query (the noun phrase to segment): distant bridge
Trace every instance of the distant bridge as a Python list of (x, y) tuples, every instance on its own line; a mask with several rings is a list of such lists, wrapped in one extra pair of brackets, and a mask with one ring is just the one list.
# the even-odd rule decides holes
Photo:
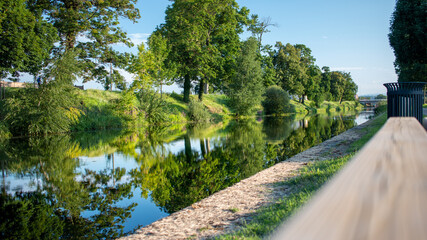
[(364, 100), (359, 100), (359, 102), (363, 105), (367, 107), (376, 107), (382, 102), (386, 103), (387, 99), (362, 99)]

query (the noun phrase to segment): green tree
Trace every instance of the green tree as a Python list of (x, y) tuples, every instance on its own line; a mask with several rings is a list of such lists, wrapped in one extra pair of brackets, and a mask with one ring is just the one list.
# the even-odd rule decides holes
[(300, 96), (300, 99), (303, 104), (306, 97), (313, 97), (317, 94), (320, 78), (321, 72), (318, 66), (315, 65), (315, 58), (311, 54), (311, 49), (303, 44), (297, 44), (293, 46), (299, 50), (300, 60), (300, 68), (302, 72), (300, 76), (299, 81), (303, 88), (302, 92)]
[(128, 46), (133, 45), (127, 37), (126, 33), (119, 27), (119, 18), (123, 18), (135, 22), (140, 17), (139, 10), (134, 7), (137, 0), (113, 0), (93, 1), (71, 0), (28, 0), (29, 4), (37, 11), (41, 11), (54, 26), (57, 30), (60, 38), (60, 51), (67, 51), (77, 48), (83, 50), (79, 52), (79, 60), (85, 66), (81, 76), (84, 77), (84, 81), (89, 81), (96, 78), (98, 82), (109, 85), (105, 83), (116, 82), (116, 84), (123, 85), (123, 78), (119, 77), (120, 73), (112, 67), (124, 68), (127, 64), (129, 56), (118, 52), (112, 49), (112, 44), (122, 43)]
[(28, 7), (26, 0), (17, 0), (13, 1), (0, 1), (0, 79), (6, 77), (9, 72), (15, 77), (19, 76), (18, 72), (27, 72), (35, 76), (39, 73), (42, 68), (47, 65), (53, 46), (54, 47), (53, 43), (57, 40), (55, 28), (45, 20), (39, 13), (31, 11)]
[(162, 35), (160, 29), (151, 34), (148, 40), (148, 48), (146, 48), (144, 43), (138, 46), (139, 51), (137, 56), (132, 56), (131, 64), (128, 68), (129, 71), (135, 73), (137, 77), (132, 86), (135, 89), (145, 89), (153, 87), (159, 87), (161, 95), (162, 97), (162, 88), (164, 84), (168, 85), (172, 84), (172, 81), (176, 73), (176, 68), (173, 62), (168, 62), (168, 60), (170, 49), (167, 43), (167, 39)]
[(390, 46), (394, 49), (395, 58), (395, 66), (396, 72), (399, 76), (398, 80), (402, 82), (427, 82), (427, 25), (426, 21), (427, 17), (427, 3), (423, 0), (397, 0), (395, 10), (392, 16), (389, 37)]
[(338, 71), (332, 71), (330, 77), (331, 75), (331, 91), (333, 98), (333, 100), (338, 101), (341, 103), (343, 100), (354, 100), (358, 89), (358, 86), (354, 83), (350, 74), (350, 73)]
[(284, 90), (288, 91), (291, 95), (295, 95), (302, 96), (304, 91), (304, 85), (300, 80), (306, 78), (305, 74), (305, 69), (301, 62), (301, 56), (300, 51), (289, 43), (284, 46), (281, 42), (277, 42), (275, 46), (276, 48), (274, 59), (274, 65), (276, 70), (277, 78), (281, 85)]
[(25, 88), (21, 89), (15, 95), (10, 97), (5, 100), (6, 115), (5, 120), (8, 124), (12, 135), (45, 135), (51, 133), (68, 132), (72, 123), (76, 122), (82, 112), (77, 108), (75, 93), (72, 84), (76, 76), (73, 74), (79, 71), (78, 66), (75, 61), (76, 55), (73, 51), (69, 51), (55, 61), (44, 79), (44, 83), (38, 89), (34, 88)]
[(138, 55), (132, 57), (132, 62), (130, 66), (129, 66), (127, 70), (137, 75), (137, 78), (132, 82), (131, 88), (135, 90), (143, 90), (151, 88), (154, 84), (154, 80), (151, 73), (155, 71), (155, 57), (152, 51), (146, 48), (144, 43), (141, 43), (138, 47)]
[(323, 68), (322, 66), (322, 71), (321, 80), (319, 85), (321, 89), (320, 90), (323, 95), (323, 99), (328, 100), (332, 100), (331, 89), (331, 72), (329, 67), (325, 66)]
[[(350, 74), (345, 72), (343, 74), (345, 80), (345, 84), (344, 89), (342, 100), (353, 101), (355, 100), (355, 95), (356, 95), (358, 90), (358, 86), (354, 82)], [(341, 101), (340, 102), (341, 104)]]
[(150, 74), (154, 80), (154, 85), (160, 88), (161, 97), (163, 91), (162, 89), (163, 85), (171, 85), (176, 73), (176, 68), (173, 62), (169, 62), (169, 65), (166, 65), (170, 53), (170, 49), (167, 43), (167, 39), (161, 34), (160, 30), (153, 32), (148, 39), (148, 45), (153, 56), (153, 63), (154, 69), (150, 71)]
[(376, 96), (375, 99), (387, 99), (387, 95), (386, 97), (384, 94), (380, 94)]
[(274, 66), (274, 52), (271, 45), (265, 45), (261, 50), (261, 65), (263, 76), (263, 82), (265, 87), (269, 87), (270, 86), (279, 84), (279, 83), (276, 77), (276, 70)]
[(198, 82), (199, 88), (199, 98), (201, 101), (203, 94), (202, 89), (208, 84), (220, 78), (223, 80), (231, 75), (227, 71), (233, 71), (229, 64), (232, 64), (239, 47), (239, 34), (243, 31), (242, 26), (246, 19), (247, 12), (246, 8), (239, 9), (235, 0), (215, 1), (209, 0), (192, 1), (188, 0), (176, 0), (172, 5), (167, 8), (166, 13), (165, 23), (163, 27), (165, 35), (170, 45), (171, 51), (171, 60), (176, 63), (178, 67), (177, 71), (179, 78), (184, 80), (184, 102), (189, 102), (189, 98), (192, 81)]
[(289, 101), (290, 101), (289, 95), (283, 89), (278, 86), (274, 86), (267, 87), (262, 104), (265, 114), (270, 115), (272, 114), (277, 115), (288, 113), (292, 111), (291, 106)]
[(237, 60), (236, 74), (226, 93), (229, 96), (231, 105), (237, 115), (247, 115), (252, 113), (256, 106), (258, 106), (261, 102), (264, 91), (264, 87), (262, 81), (262, 75), (260, 63), (257, 52), (258, 47), (257, 40), (251, 36), (247, 41), (243, 42), (240, 54)]
[(335, 71), (331, 72), (331, 93), (334, 101), (342, 101), (343, 94), (345, 89), (345, 79), (342, 73), (338, 71)]
[(320, 85), (322, 74), (321, 76), (322, 73), (320, 69), (317, 65), (311, 64), (313, 65), (308, 66), (307, 72), (307, 76), (308, 78), (306, 82), (305, 90), (304, 91), (304, 95), (308, 97), (310, 100), (314, 100), (316, 101), (316, 105), (320, 106), (321, 102), (317, 102), (323, 98), (318, 96), (322, 96)]

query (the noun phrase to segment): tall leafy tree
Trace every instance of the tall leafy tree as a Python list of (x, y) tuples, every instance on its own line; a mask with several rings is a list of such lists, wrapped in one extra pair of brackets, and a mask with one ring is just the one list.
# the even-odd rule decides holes
[(323, 93), (320, 87), (321, 80), (322, 76), (322, 73), (320, 69), (317, 65), (312, 64), (308, 67), (307, 72), (307, 74), (308, 80), (307, 80), (304, 93), (311, 100), (315, 100), (316, 103), (319, 107), (323, 99), (322, 95)]
[(281, 42), (276, 42), (276, 50), (274, 56), (274, 65), (276, 69), (277, 80), (281, 82), (282, 87), (290, 93), (299, 97), (300, 102), (304, 103), (305, 97), (309, 95), (313, 97), (316, 95), (317, 90), (320, 80), (320, 69), (315, 64), (315, 59), (311, 54), (311, 49), (302, 44), (292, 45), (288, 43), (285, 47)]
[(399, 77), (399, 81), (406, 82), (420, 81), (427, 82), (427, 4), (425, 0), (397, 0), (395, 10), (392, 16), (389, 38), (390, 44), (394, 50), (395, 58), (395, 69)]
[(56, 35), (56, 31), (54, 27), (42, 18), (41, 14), (32, 10), (27, 4), (25, 0), (16, 0), (12, 1), (0, 1), (0, 78), (4, 78), (9, 74), (13, 74), (13, 76), (18, 77), (18, 72), (27, 72), (33, 75), (37, 75), (40, 71), (48, 62), (47, 60), (50, 56), (51, 51), (53, 47), (53, 43), (57, 40)]
[(80, 61), (84, 66), (85, 71), (82, 75), (85, 81), (89, 81), (95, 78), (100, 82), (105, 84), (108, 81), (114, 81), (122, 84), (119, 72), (112, 67), (118, 67), (122, 68), (128, 63), (128, 55), (120, 53), (112, 49), (111, 45), (121, 43), (131, 46), (132, 44), (126, 34), (119, 26), (119, 18), (125, 18), (135, 23), (140, 16), (139, 11), (135, 6), (137, 0), (50, 0), (28, 0), (28, 4), (47, 16), (48, 21), (53, 24), (58, 31), (60, 39), (60, 51), (67, 51), (77, 48), (81, 49), (79, 57)]
[(260, 105), (264, 91), (264, 87), (262, 81), (262, 76), (261, 67), (257, 52), (258, 48), (257, 40), (252, 37), (242, 44), (242, 48), (239, 56), (237, 60), (237, 72), (226, 94), (230, 97), (231, 104), (237, 115), (247, 115), (253, 112), (256, 106)]
[(344, 71), (343, 76), (345, 80), (345, 85), (342, 100), (353, 101), (355, 100), (355, 95), (356, 95), (358, 90), (358, 86), (356, 84), (353, 80), (350, 73), (345, 72)]
[(184, 80), (184, 101), (189, 103), (189, 97), (192, 81), (199, 83), (199, 99), (202, 99), (203, 90), (204, 85), (220, 78), (231, 74), (222, 74), (227, 70), (231, 70), (225, 66), (233, 61), (234, 57), (238, 50), (239, 42), (239, 33), (243, 32), (242, 24), (245, 20), (248, 12), (245, 7), (240, 10), (235, 0), (201, 0), (197, 1), (187, 0), (175, 0), (173, 4), (167, 8), (166, 13), (165, 23), (163, 27), (171, 48), (171, 60), (175, 62), (178, 66), (178, 74), (180, 78)]
[(170, 53), (170, 49), (167, 43), (167, 39), (162, 35), (160, 31), (155, 31), (148, 39), (148, 43), (149, 49), (152, 55), (153, 68), (148, 72), (153, 79), (154, 86), (160, 88), (160, 92), (162, 95), (162, 89), (163, 85), (168, 85), (172, 84), (172, 81), (176, 73), (176, 68), (174, 62), (167, 62)]
[(300, 67), (303, 72), (300, 76), (299, 80), (303, 87), (302, 93), (300, 98), (303, 104), (306, 96), (313, 97), (316, 95), (320, 78), (321, 72), (318, 66), (315, 65), (315, 58), (311, 54), (311, 49), (306, 46), (302, 44), (297, 44), (293, 46), (299, 50), (300, 60)]
[(325, 66), (323, 67), (322, 68), (322, 75), (320, 83), (321, 92), (323, 93), (323, 96), (325, 100), (330, 100), (332, 99), (331, 90), (331, 72), (329, 67)]
[(338, 71), (334, 71), (330, 73), (331, 85), (331, 91), (333, 98), (335, 101), (339, 101), (340, 103), (344, 100), (354, 100), (358, 89), (357, 85), (353, 81), (350, 73)]
[(275, 46), (276, 46), (276, 51), (274, 57), (274, 64), (276, 71), (277, 77), (283, 89), (288, 91), (291, 95), (295, 95), (302, 96), (304, 91), (304, 86), (301, 80), (306, 78), (305, 66), (301, 64), (301, 52), (297, 48), (290, 44), (283, 45), (281, 42), (277, 42)]
[(261, 65), (263, 76), (263, 82), (265, 87), (273, 86), (278, 84), (278, 81), (276, 77), (276, 70), (274, 66), (274, 50), (273, 50), (271, 45), (265, 45), (261, 50)]
[(341, 102), (344, 91), (345, 85), (345, 80), (342, 73), (338, 71), (335, 71), (331, 72), (331, 92), (332, 96), (335, 101), (339, 101)]

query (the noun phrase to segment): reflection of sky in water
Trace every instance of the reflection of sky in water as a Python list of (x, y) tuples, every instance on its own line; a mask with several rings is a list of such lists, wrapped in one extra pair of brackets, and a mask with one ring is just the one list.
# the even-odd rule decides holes
[[(169, 215), (161, 210), (152, 200), (150, 196), (145, 200), (141, 195), (141, 190), (138, 188), (132, 188), (133, 197), (129, 199), (123, 199), (117, 205), (121, 207), (126, 207), (136, 202), (138, 205), (134, 208), (130, 218), (128, 218), (124, 224), (124, 232), (128, 232), (131, 231), (140, 225), (144, 226)], [(91, 157), (79, 157), (79, 158), (83, 165), (76, 171), (83, 172), (85, 168), (100, 172), (106, 169), (113, 169), (113, 156), (103, 155), (105, 156)], [(134, 158), (118, 153), (114, 153), (114, 168), (124, 168), (128, 171), (137, 168), (138, 164)], [(82, 213), (82, 217), (89, 217), (99, 213), (96, 211), (87, 211)], [(127, 179), (127, 175), (121, 179), (123, 180)], [(120, 182), (115, 183), (119, 184)]]
[[(145, 226), (170, 214), (162, 211), (152, 200), (150, 196), (146, 199), (141, 196), (141, 189), (133, 187), (132, 192), (134, 196), (129, 199), (124, 199), (119, 202), (117, 206), (128, 206), (133, 203), (139, 204), (135, 207), (131, 217), (126, 220), (124, 232), (128, 232), (140, 225)], [(108, 172), (115, 168), (124, 168), (128, 171), (139, 167), (138, 163), (133, 157), (117, 152), (109, 155), (105, 154), (100, 156), (92, 157), (83, 156), (77, 157), (80, 163), (80, 167), (76, 169), (76, 173), (83, 173), (87, 169), (98, 172), (106, 171)], [(12, 195), (15, 190), (27, 192), (36, 190), (38, 186), (42, 186), (42, 176), (30, 175), (19, 176), (19, 175), (9, 174), (2, 178), (1, 186), (6, 188), (6, 191)], [(168, 143), (163, 143), (163, 146), (156, 146), (156, 149), (163, 149), (165, 154), (171, 153), (174, 154), (184, 151), (185, 147), (185, 140), (182, 136), (177, 139)], [(358, 125), (367, 121), (373, 114), (372, 110), (369, 112), (361, 112), (356, 117), (354, 122)], [(201, 142), (200, 138), (190, 137), (191, 147), (193, 151), (201, 152)], [(209, 140), (211, 148), (220, 145), (225, 136), (209, 136)], [(294, 130), (301, 127), (302, 121), (296, 121), (290, 124), (290, 128)], [(119, 184), (129, 180), (128, 174), (123, 177), (121, 181), (114, 183), (110, 182), (108, 185)], [(87, 211), (82, 213), (82, 216), (89, 217), (97, 213), (96, 211)], [(136, 153), (141, 153), (141, 149), (137, 146)], [(80, 181), (81, 177), (77, 175), (76, 180)], [(203, 141), (208, 140), (202, 138)]]
[(360, 112), (356, 117), (355, 121), (357, 125), (359, 125), (367, 121), (373, 116), (374, 112), (372, 111), (362, 111), (364, 112)]

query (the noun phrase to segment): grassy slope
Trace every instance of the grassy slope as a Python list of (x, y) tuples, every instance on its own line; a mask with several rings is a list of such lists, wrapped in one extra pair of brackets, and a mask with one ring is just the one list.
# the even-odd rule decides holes
[[(94, 107), (101, 108), (110, 105), (113, 100), (121, 97), (119, 92), (115, 92), (89, 89), (84, 91), (78, 91), (78, 95), (87, 107)], [(304, 105), (291, 99), (291, 103), (297, 113), (305, 114), (309, 112), (316, 112), (320, 113), (327, 112), (334, 112), (342, 110), (345, 111), (351, 108), (354, 109), (355, 103), (353, 102), (346, 101), (341, 104), (334, 102), (326, 102), (322, 104), (320, 108), (309, 107), (314, 104), (310, 101), (306, 101)], [(215, 119), (222, 119), (225, 117), (232, 115), (233, 111), (229, 106), (227, 97), (224, 95), (210, 94), (204, 96), (203, 102), (205, 106)], [(182, 100), (182, 96), (175, 94), (163, 94), (163, 98), (167, 103), (168, 106), (167, 110), (169, 115), (185, 115), (188, 111), (188, 107)], [(193, 95), (192, 94), (191, 99), (197, 99), (197, 96)], [(186, 120), (179, 117), (175, 120)]]
[[(252, 221), (246, 224), (237, 232), (219, 237), (219, 239), (261, 239), (270, 234), (284, 221), (295, 213), (302, 205), (306, 203), (317, 190), (340, 170), (353, 156), (354, 152), (343, 157), (324, 161), (311, 163), (300, 170), (295, 178), (279, 183), (281, 185), (285, 186), (290, 189), (290, 194), (274, 204), (259, 210), (255, 213)], [(366, 135), (352, 144), (349, 151), (359, 150), (382, 126), (386, 120), (386, 114), (383, 114), (372, 120), (371, 124), (364, 129)]]

